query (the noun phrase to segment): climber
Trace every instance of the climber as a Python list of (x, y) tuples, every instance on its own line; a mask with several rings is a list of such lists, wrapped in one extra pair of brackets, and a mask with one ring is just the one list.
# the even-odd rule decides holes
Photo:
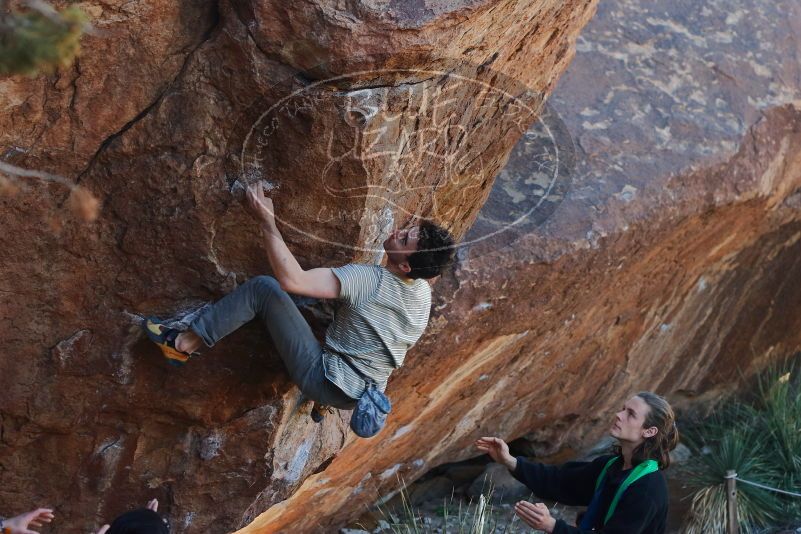
[(524, 522), (533, 528), (556, 534), (575, 534), (589, 532), (632, 534), (665, 534), (668, 508), (667, 484), (660, 470), (668, 469), (670, 462), (669, 452), (678, 444), (678, 433), (672, 408), (664, 398), (649, 392), (640, 392), (625, 402), (622, 409), (616, 415), (609, 434), (618, 441), (611, 455), (601, 456), (590, 462), (570, 462), (560, 466), (550, 466), (511, 456), (507, 444), (497, 437), (482, 437), (476, 441), (477, 448), (489, 454), (493, 460), (505, 466), (538, 497), (576, 506), (588, 506), (586, 513), (580, 517), (576, 527), (570, 526), (563, 520), (554, 520), (545, 504), (522, 501), (515, 504), (515, 512)]
[[(266, 197), (261, 184), (254, 184), (247, 189), (245, 207), (261, 225), (268, 259), (275, 277), (259, 276), (251, 279), (203, 312), (182, 332), (167, 327), (156, 319), (146, 319), (145, 330), (172, 364), (184, 363), (203, 346), (211, 347), (221, 339), (258, 315), (265, 325), (293, 381), (307, 397), (316, 402), (312, 417), (318, 422), (330, 407), (351, 409), (366, 389), (369, 379), (383, 392), (391, 372), (402, 365), (407, 350), (419, 339), (427, 324), (431, 305), (431, 289), (426, 279), (435, 278), (453, 261), (454, 242), (448, 232), (430, 221), (392, 232), (383, 244), (386, 255), (386, 266), (350, 264), (335, 268), (302, 269), (289, 250), (276, 226), (272, 199)], [(321, 345), (287, 293), (322, 299), (340, 299), (340, 305)]]

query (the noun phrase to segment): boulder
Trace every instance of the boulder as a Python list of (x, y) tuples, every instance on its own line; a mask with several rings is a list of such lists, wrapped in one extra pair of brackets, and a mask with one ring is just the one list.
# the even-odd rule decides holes
[[(175, 532), (332, 532), (369, 505), (436, 466), (477, 454), (471, 443), (481, 435), (534, 436), (541, 454), (580, 450), (603, 435), (622, 399), (645, 388), (664, 394), (679, 405), (728, 391), (766, 364), (801, 349), (801, 129), (798, 6), (761, 0), (711, 4), (683, 1), (604, 3), (579, 39), (578, 34), (595, 10), (595, 1), (485, 0), (423, 3), (244, 0), (136, 4), (82, 1), (100, 34), (88, 38), (78, 63), (51, 76), (0, 79), (0, 156), (8, 163), (61, 175), (101, 199), (100, 217), (89, 227), (65, 209), (71, 189), (60, 182), (27, 180), (15, 196), (0, 196), (3, 259), (0, 271), (0, 334), (7, 357), (0, 362), (0, 412), (2, 428), (0, 510), (19, 511), (20, 502), (53, 503), (64, 531), (88, 531), (141, 502), (157, 496)], [(430, 327), (388, 386), (395, 406), (386, 429), (369, 441), (348, 434), (346, 412), (314, 425), (260, 326), (246, 327), (180, 371), (169, 368), (135, 325), (144, 314), (182, 320), (266, 267), (258, 231), (235, 200), (243, 185), (258, 181), (271, 188), (287, 241), (304, 267), (373, 260), (389, 228), (419, 214), (441, 218), (463, 241), (456, 265), (437, 281)], [(303, 303), (318, 333), (325, 328), (326, 306)], [(553, 93), (577, 40), (578, 55)]]
[(453, 494), (454, 488), (453, 482), (449, 478), (442, 476), (438, 476), (413, 484), (409, 489), (408, 501), (413, 506), (417, 506), (429, 502), (443, 502), (443, 500), (450, 500)]
[[(346, 412), (313, 424), (262, 327), (255, 324), (236, 333), (181, 370), (169, 368), (137, 327), (143, 316), (154, 315), (185, 324), (201, 308), (253, 275), (269, 273), (258, 229), (237, 203), (244, 185), (260, 182), (271, 190), (287, 242), (304, 267), (376, 260), (389, 229), (419, 214), (440, 218), (460, 237), (472, 225), (510, 151), (538, 115), (540, 105), (572, 58), (576, 36), (595, 11), (595, 0), (548, 1), (470, 0), (442, 3), (240, 0), (131, 3), (89, 0), (80, 3), (97, 31), (83, 40), (78, 62), (51, 75), (0, 79), (0, 156), (3, 162), (44, 173), (44, 179), (9, 176), (18, 191), (4, 186), (0, 201), (3, 258), (0, 273), (0, 332), (6, 357), (0, 363), (0, 413), (2, 428), (0, 509), (11, 513), (23, 502), (52, 504), (64, 531), (90, 531), (140, 502), (157, 497), (175, 532), (232, 532), (290, 496), (313, 474), (324, 474), (351, 437)], [(329, 512), (354, 516), (373, 495), (367, 491), (347, 508), (304, 507), (305, 518), (288, 528), (294, 533), (333, 528)], [(68, 210), (76, 184), (101, 201), (99, 216), (90, 226)], [(302, 303), (318, 334), (330, 318), (326, 304)], [(359, 463), (371, 470), (370, 453)]]
[[(524, 435), (536, 437), (539, 455), (582, 450), (605, 435), (622, 400), (642, 389), (665, 394), (677, 407), (730, 392), (766, 364), (801, 350), (801, 285), (795, 283), (801, 273), (801, 116), (797, 98), (800, 87), (798, 7), (794, 3), (751, 0), (744, 3), (700, 4), (688, 1), (603, 3), (578, 40), (578, 54), (548, 102), (576, 141), (575, 168), (563, 198), (550, 199), (550, 216), (506, 239), (501, 233), (461, 250), (459, 266), (436, 284), (435, 312), (426, 335), (390, 383), (388, 394), (402, 397), (379, 441), (349, 441), (325, 471), (308, 479), (291, 497), (268, 510), (244, 532), (275, 532), (310, 523), (301, 512), (309, 502), (333, 511), (325, 520), (337, 525), (356, 494), (368, 501), (387, 491), (396, 472), (410, 481), (437, 465), (477, 455), (472, 443), (480, 436), (495, 435), (510, 441)], [(525, 137), (512, 153), (491, 194), (473, 229), (487, 236), (501, 213), (540, 179), (544, 159)]]
[(468, 496), (472, 498), (474, 502), (483, 494), (485, 497), (489, 497), (492, 502), (497, 504), (503, 502), (512, 503), (518, 500), (526, 498), (532, 493), (526, 486), (513, 477), (507, 468), (497, 463), (492, 463), (487, 465), (483, 473), (475, 479), (468, 489)]
[(450, 479), (454, 487), (458, 487), (463, 485), (472, 483), (477, 478), (484, 473), (487, 465), (481, 464), (476, 464), (460, 463), (447, 466), (443, 471), (443, 475)]
[(685, 445), (683, 443), (679, 443), (677, 446), (670, 454), (671, 465), (677, 465), (685, 463), (692, 457), (692, 453), (690, 449)]

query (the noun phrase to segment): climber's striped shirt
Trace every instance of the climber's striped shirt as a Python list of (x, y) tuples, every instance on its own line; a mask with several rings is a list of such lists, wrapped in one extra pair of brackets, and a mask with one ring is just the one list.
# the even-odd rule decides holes
[(340, 299), (341, 303), (327, 332), (323, 360), (326, 376), (349, 396), (358, 400), (365, 388), (365, 381), (340, 358), (345, 358), (362, 373), (375, 381), (383, 392), (391, 372), (402, 365), (406, 352), (421, 336), (427, 324), (431, 305), (431, 290), (427, 281), (422, 279), (412, 280), (402, 279), (383, 267), (372, 265), (349, 264), (332, 270), (341, 283)]

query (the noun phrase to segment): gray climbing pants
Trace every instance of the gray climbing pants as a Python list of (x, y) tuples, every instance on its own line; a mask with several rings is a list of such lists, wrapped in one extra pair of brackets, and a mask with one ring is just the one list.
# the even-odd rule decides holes
[(281, 287), (275, 278), (268, 276), (259, 276), (249, 280), (206, 310), (191, 323), (189, 328), (201, 337), (207, 346), (211, 347), (224, 337), (258, 316), (266, 327), (293, 381), (307, 397), (321, 404), (343, 409), (352, 409), (357, 403), (326, 377), (323, 362), (323, 348), (313, 334), (310, 327), (288, 294)]

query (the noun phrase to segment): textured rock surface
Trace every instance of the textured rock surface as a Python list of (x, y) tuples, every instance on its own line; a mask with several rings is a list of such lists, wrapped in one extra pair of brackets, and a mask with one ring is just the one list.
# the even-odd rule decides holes
[[(68, 192), (59, 184), (27, 182), (18, 195), (1, 197), (0, 328), (4, 356), (0, 365), (1, 509), (7, 514), (46, 502), (56, 508), (60, 529), (85, 532), (140, 502), (156, 496), (176, 532), (231, 532), (293, 493), (314, 472), (323, 472), (346, 441), (346, 413), (315, 426), (300, 410), (301, 401), (259, 326), (247, 327), (222, 343), (213, 353), (177, 372), (165, 365), (132, 324), (143, 314), (182, 317), (266, 268), (256, 229), (233, 199), (239, 181), (270, 180), (290, 245), (307, 267), (373, 257), (372, 247), (392, 225), (420, 212), (453, 219), (453, 230), (462, 234), (472, 223), (509, 151), (534, 117), (540, 94), (549, 92), (571, 59), (576, 35), (593, 14), (595, 1), (519, 1), (427, 2), (306, 2), (295, 5), (274, 1), (138, 3), (82, 1), (100, 34), (86, 39), (83, 54), (74, 68), (49, 77), (0, 79), (0, 156), (9, 163), (56, 173), (80, 183), (103, 201), (101, 216), (93, 226), (82, 225), (63, 208)], [(327, 527), (349, 512), (336, 506), (290, 528), (294, 532)], [(414, 97), (440, 95), (426, 110)], [(481, 92), (480, 82), (513, 94)], [(365, 146), (381, 148), (382, 159), (364, 152)], [(367, 138), (366, 131), (388, 132), (383, 139)], [(369, 74), (342, 75), (369, 68)]]
[[(679, 403), (734, 387), (742, 375), (801, 348), (801, 183), (800, 36), (798, 2), (605, 2), (580, 37), (578, 54), (551, 99), (576, 139), (578, 165), (569, 194), (543, 226), (500, 250), (478, 246), (464, 252), (458, 269), (436, 286), (437, 302), (431, 330), (390, 385), (390, 392), (402, 401), (379, 441), (350, 441), (324, 472), (309, 478), (294, 495), (257, 519), (245, 532), (273, 532), (324, 528), (342, 520), (358, 505), (392, 493), (397, 475), (412, 480), (434, 465), (473, 455), (472, 440), (490, 433), (512, 438), (526, 434), (543, 455), (580, 447), (599, 438), (619, 400), (640, 389), (657, 389)], [(310, 504), (333, 512), (326, 520), (305, 515)], [(525, 181), (525, 163), (513, 156), (507, 166)], [(501, 191), (496, 203), (513, 202), (515, 196)]]
[[(265, 269), (257, 234), (230, 194), (236, 179), (271, 179), (283, 222), (308, 232), (286, 231), (305, 266), (366, 258), (389, 225), (414, 213), (451, 214), (457, 233), (469, 228), (497, 170), (505, 167), (474, 233), (497, 225), (497, 213), (531, 190), (532, 154), (523, 143), (507, 165), (506, 154), (521, 132), (513, 109), (488, 119), (504, 102), (475, 96), (446, 103), (450, 115), (466, 120), (471, 143), (463, 152), (484, 157), (456, 162), (456, 171), (483, 178), (464, 183), (451, 178), (450, 139), (460, 139), (459, 122), (443, 126), (408, 103), (406, 87), (459, 89), (447, 80), (414, 77), (408, 68), (453, 69), (473, 79), (500, 73), (547, 94), (571, 57), (570, 44), (593, 11), (592, 2), (308, 2), (300, 9), (269, 2), (134, 4), (83, 2), (105, 37), (91, 37), (76, 68), (49, 78), (0, 80), (0, 153), (8, 162), (59, 173), (79, 181), (104, 201), (96, 226), (82, 226), (61, 209), (67, 193), (58, 185), (32, 183), (14, 198), (0, 198), (2, 228), (0, 410), (1, 509), (12, 513), (44, 502), (56, 506), (63, 530), (85, 531), (148, 497), (158, 497), (177, 532), (224, 532), (246, 525), (245, 532), (330, 532), (375, 500), (438, 464), (473, 455), (470, 444), (479, 435), (527, 436), (547, 453), (595, 440), (621, 398), (640, 388), (658, 389), (678, 400), (713, 394), (773, 358), (800, 348), (801, 256), (801, 125), (797, 2), (604, 3), (578, 44), (580, 52), (551, 101), (576, 139), (578, 167), (569, 188), (554, 189), (547, 220), (461, 250), (459, 265), (435, 285), (436, 305), (428, 333), (389, 385), (396, 407), (388, 428), (375, 440), (357, 440), (345, 433), (347, 413), (316, 426), (299, 411), (300, 400), (257, 325), (235, 334), (208, 356), (175, 373), (130, 326), (130, 316), (145, 313), (181, 316)], [(382, 127), (397, 114), (415, 127), (401, 158), (369, 159), (348, 149), (366, 142), (349, 132)], [(320, 81), (367, 67), (381, 74), (347, 77), (324, 84)], [(277, 113), (269, 108), (292, 90), (302, 91)], [(406, 130), (396, 126), (389, 137), (397, 146)], [(270, 130), (274, 116), (298, 118)], [(456, 64), (436, 60), (448, 54), (465, 58)], [(537, 95), (520, 94), (520, 101), (533, 105)], [(423, 139), (422, 133), (445, 132), (444, 138)], [(350, 250), (329, 241), (361, 246)]]

